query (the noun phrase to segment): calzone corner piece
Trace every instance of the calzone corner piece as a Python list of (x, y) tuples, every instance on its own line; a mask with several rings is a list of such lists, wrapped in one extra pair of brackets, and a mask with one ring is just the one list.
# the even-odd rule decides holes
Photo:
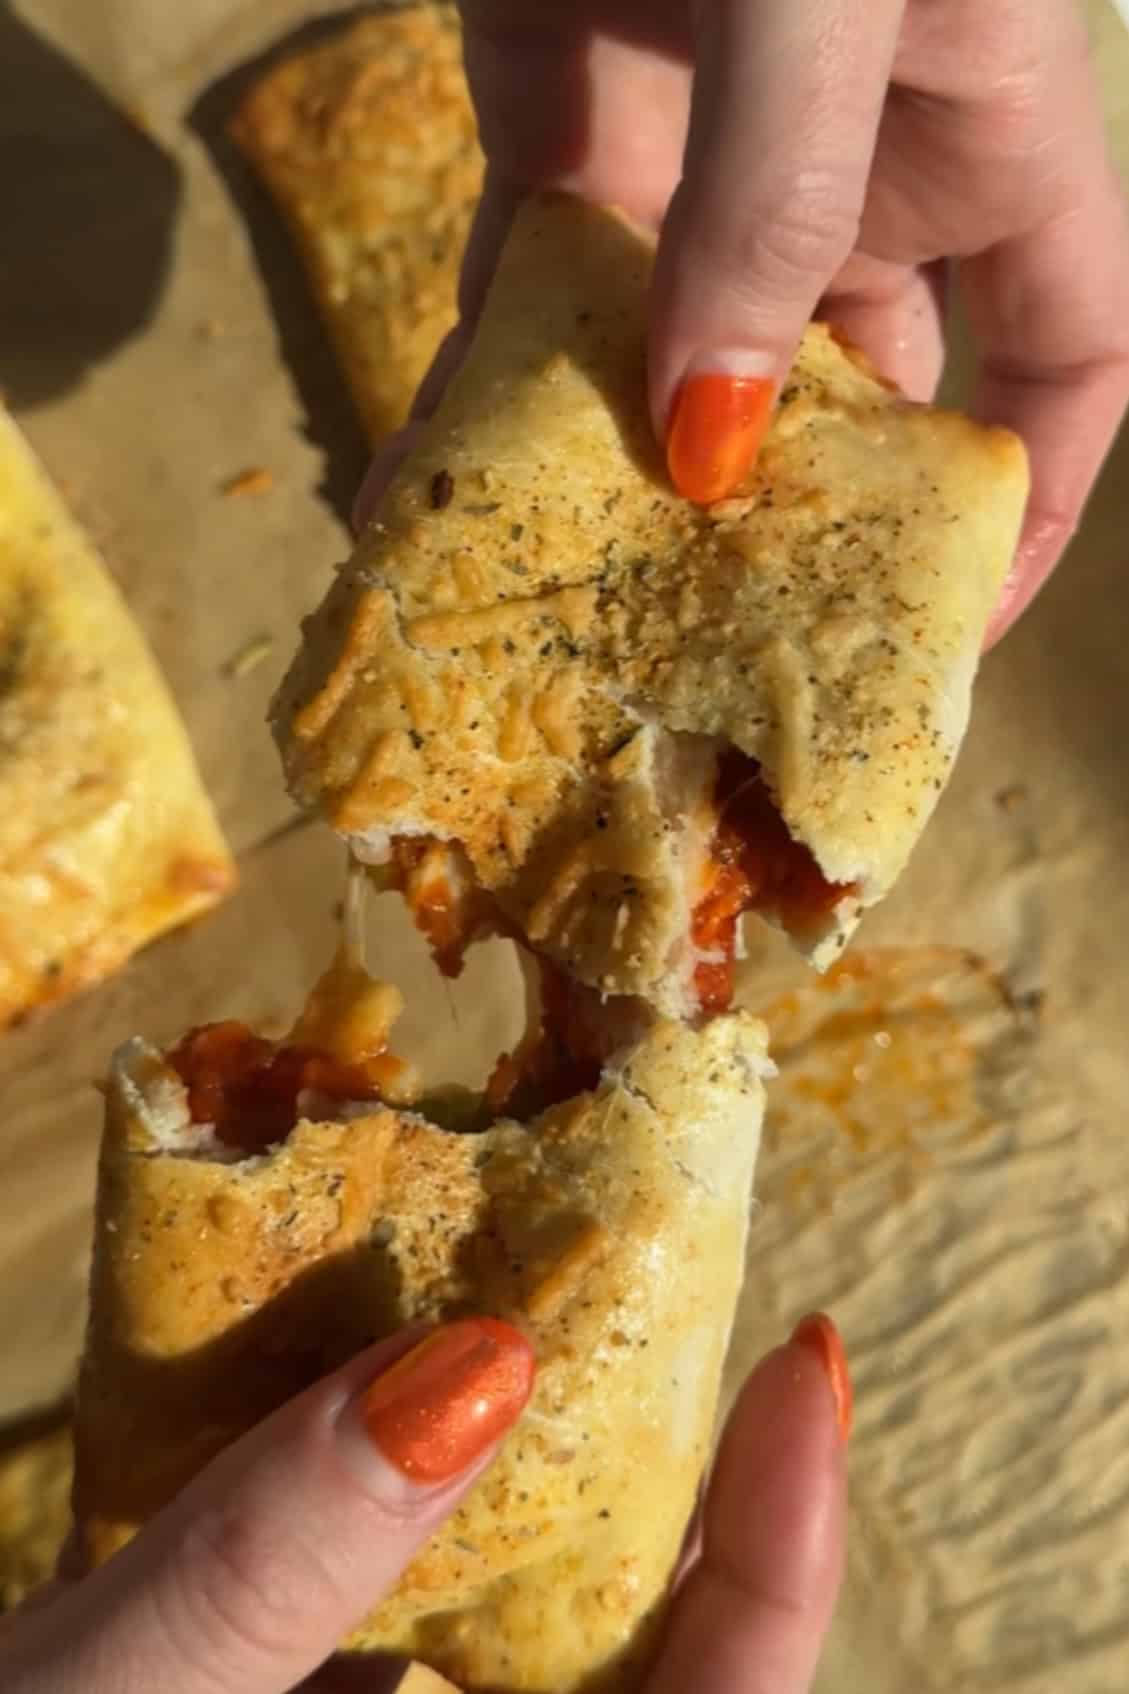
[(234, 137), (262, 176), (296, 238), (362, 417), (374, 442), (402, 422), (439, 343), (455, 322), (459, 266), (482, 183), (483, 163), (462, 62), (461, 30), (455, 5), (426, 2), (355, 12), (318, 39), (269, 67), (242, 101), (232, 126)]
[(440, 956), (454, 963), (469, 939), (491, 927), (522, 935), (539, 952), (603, 993), (641, 995), (668, 1016), (691, 1017), (728, 1003), (740, 915), (750, 909), (779, 925), (821, 968), (838, 954), (862, 913), (890, 890), (943, 789), (968, 720), (971, 686), (987, 621), (1014, 552), (1028, 487), (1024, 450), (1013, 434), (905, 401), (824, 326), (807, 331), (756, 470), (738, 497), (701, 509), (674, 496), (646, 415), (645, 315), (652, 246), (619, 217), (562, 197), (538, 197), (518, 215), (466, 361), (318, 613), (276, 704), (276, 726), (295, 796), (322, 809), (356, 854), (404, 890)]
[(236, 883), (235, 867), (202, 784), (185, 729), (154, 659), (103, 563), (67, 510), (11, 417), (0, 408), (0, 1027), (109, 975), (143, 944), (214, 906)]
[(460, 1508), (345, 1645), (354, 1654), (386, 1649), (413, 1656), (468, 1690), (616, 1691), (636, 1688), (710, 1446), (722, 1365), (739, 1289), (767, 1066), (764, 1026), (743, 1012), (720, 1016), (698, 1031), (620, 1006), (589, 1031), (606, 1049), (593, 1075), (575, 1048), (585, 1020), (548, 997), (519, 1051), (502, 1062), (508, 1100), (523, 1095), (521, 1116), (496, 1114), (489, 1103), (429, 1099), (386, 1046), (401, 996), (340, 962), (321, 984), (288, 1041), (276, 1046), (233, 1024), (198, 1029), (164, 1055), (138, 1039), (115, 1056), (108, 1091), (97, 1203), (90, 1320), (76, 1414), (76, 1523), (89, 1559), (107, 1559), (216, 1452), (304, 1386), (402, 1324), (478, 1311), (509, 1318), (532, 1338), (540, 1366), (533, 1401), (493, 1465)]

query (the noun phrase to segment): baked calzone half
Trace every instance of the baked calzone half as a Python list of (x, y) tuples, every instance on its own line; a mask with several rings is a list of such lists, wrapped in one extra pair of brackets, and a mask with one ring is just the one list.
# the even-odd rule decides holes
[(90, 1319), (76, 1412), (76, 1524), (89, 1560), (104, 1561), (217, 1452), (304, 1386), (402, 1325), (479, 1312), (513, 1321), (531, 1338), (539, 1366), (534, 1398), (489, 1471), (344, 1648), (409, 1654), (470, 1690), (627, 1690), (638, 1682), (709, 1452), (723, 1362), (740, 1284), (767, 1066), (764, 1026), (744, 1012), (719, 1016), (699, 1031), (622, 1006), (590, 1023), (548, 995), (519, 1051), (497, 1067), (507, 1103), (427, 1095), (387, 1046), (400, 995), (343, 960), (319, 986), (290, 1038), (273, 1044), (232, 1023), (197, 1029), (164, 1054), (137, 1039), (116, 1054), (108, 1086), (97, 1202)]
[(572, 975), (608, 994), (640, 995), (666, 1016), (693, 1018), (728, 1004), (741, 914), (751, 910), (783, 928), (820, 968), (836, 957), (864, 911), (890, 890), (945, 785), (968, 720), (971, 686), (986, 626), (1017, 541), (1028, 484), (1024, 450), (1015, 435), (903, 399), (825, 326), (808, 329), (755, 470), (734, 499), (698, 508), (673, 493), (646, 414), (645, 317), (653, 246), (617, 214), (546, 195), (519, 212), (466, 361), (318, 612), (276, 703), (275, 723), (294, 794), (326, 815), (357, 856), (404, 890), (442, 960), (454, 968), (466, 943), (489, 928), (517, 934)]

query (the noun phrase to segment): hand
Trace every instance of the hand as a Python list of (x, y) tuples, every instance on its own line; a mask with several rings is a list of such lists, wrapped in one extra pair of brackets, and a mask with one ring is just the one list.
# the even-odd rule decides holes
[[(311, 1694), (374, 1693), (396, 1687), (403, 1665), (327, 1663), (335, 1645), (387, 1589), (488, 1463), (501, 1437), (519, 1415), (532, 1385), (531, 1351), (516, 1330), (491, 1320), (470, 1320), (373, 1348), (269, 1418), (214, 1462), (112, 1562), (75, 1582), (56, 1584), (0, 1626), (0, 1682), (6, 1694), (236, 1694), (279, 1694), (300, 1686)], [(765, 1694), (805, 1694), (838, 1586), (846, 1499), (840, 1419), (848, 1418), (842, 1349), (827, 1319), (810, 1320), (752, 1374), (729, 1423), (707, 1495), (700, 1538), (691, 1552), (648, 1694), (669, 1694), (693, 1685), (699, 1694), (731, 1694), (754, 1685)]]
[[(1031, 600), (1070, 537), (1129, 395), (1129, 247), (1124, 206), (1105, 148), (1081, 15), (1069, 0), (779, 0), (462, 0), (468, 69), (489, 164), (487, 187), (464, 273), (463, 319), (474, 318), (520, 189), (554, 185), (622, 208), (661, 231), (649, 340), (651, 409), (677, 484), (692, 498), (717, 498), (737, 485), (753, 461), (772, 398), (812, 312), (834, 321), (915, 399), (932, 396), (942, 365), (946, 278), (956, 275), (980, 355), (976, 414), (1019, 431), (1030, 451), (1034, 486), (1017, 558), (992, 629), (997, 637)], [(442, 371), (426, 385), (423, 404), (441, 388)]]

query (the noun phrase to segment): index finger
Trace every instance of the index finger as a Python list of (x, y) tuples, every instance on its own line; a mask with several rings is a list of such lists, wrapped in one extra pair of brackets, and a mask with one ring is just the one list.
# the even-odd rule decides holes
[[(765, 423), (767, 405), (719, 405), (718, 379), (778, 389), (813, 308), (854, 247), (905, 0), (790, 0), (787, 5), (755, 4), (748, 0), (714, 0), (698, 7), (692, 104), (682, 177), (663, 223), (653, 291), (649, 373), (653, 422), (660, 440), (668, 436), (672, 476), (690, 499), (719, 499), (741, 481), (756, 448), (733, 440), (725, 447), (682, 437), (712, 433), (711, 408), (735, 437), (745, 414), (749, 438)], [(714, 397), (705, 405), (693, 406), (695, 380)], [(683, 410), (699, 413), (695, 429), (687, 432)], [(715, 458), (720, 468), (711, 477), (700, 468)]]
[(394, 1582), (480, 1474), (527, 1403), (535, 1374), (532, 1347), (517, 1329), (493, 1318), (461, 1318), (420, 1335), (418, 1326), (369, 1349), (276, 1412), (218, 1456), (124, 1548), (62, 1597), (57, 1606), (28, 1618), (4, 1660), (4, 1694), (104, 1694), (175, 1687), (177, 1694), (212, 1694), (219, 1688), (266, 1694), (300, 1686)]

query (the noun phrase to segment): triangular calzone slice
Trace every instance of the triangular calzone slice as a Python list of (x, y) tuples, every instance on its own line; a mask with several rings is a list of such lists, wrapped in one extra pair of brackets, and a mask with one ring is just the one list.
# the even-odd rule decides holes
[(267, 184), (299, 245), (311, 281), (369, 434), (375, 441), (403, 421), (436, 347), (455, 322), (458, 269), (482, 182), (483, 166), (463, 64), (461, 30), (455, 5), (424, 3), (350, 12), (339, 26), (268, 67), (241, 102), (231, 132)]
[(968, 718), (971, 684), (986, 624), (1015, 547), (1027, 488), (1024, 450), (1014, 435), (903, 400), (822, 326), (807, 332), (755, 473), (741, 496), (702, 510), (673, 495), (647, 417), (643, 354), (651, 246), (618, 217), (557, 196), (530, 201), (516, 221), (467, 360), (307, 633), (277, 706), (277, 725), (295, 794), (320, 806), (362, 859), (389, 863), (440, 951), (454, 954), (476, 927), (512, 925), (573, 974), (609, 993), (642, 995), (673, 1016), (718, 1008), (728, 999), (738, 913), (751, 908), (782, 925), (821, 966), (833, 958), (865, 909), (889, 891), (944, 786)]

